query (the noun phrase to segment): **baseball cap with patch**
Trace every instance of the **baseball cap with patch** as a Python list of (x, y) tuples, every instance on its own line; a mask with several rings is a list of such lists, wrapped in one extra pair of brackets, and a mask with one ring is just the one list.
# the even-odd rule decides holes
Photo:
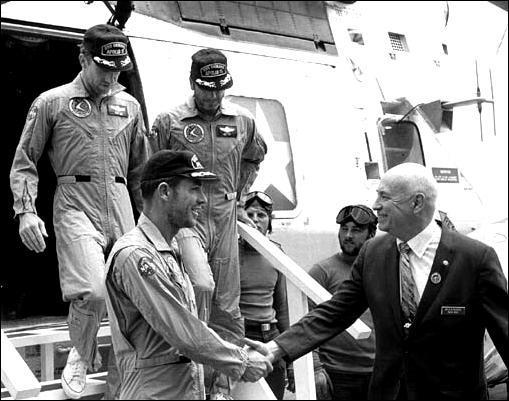
[(132, 69), (132, 63), (128, 53), (128, 38), (121, 30), (113, 26), (106, 24), (101, 24), (89, 28), (85, 33), (83, 40), (83, 46), (91, 53), (93, 61), (102, 68), (113, 71), (126, 71)]
[(222, 90), (230, 88), (233, 84), (233, 80), (227, 68), (227, 58), (221, 51), (209, 48), (200, 50), (192, 56), (191, 76), (191, 80), (203, 89), (208, 90)]
[(205, 170), (203, 166), (197, 157), (193, 152), (187, 151), (162, 150), (155, 153), (147, 162), (145, 166), (141, 177), (141, 181), (145, 181), (154, 180), (176, 176), (182, 176), (202, 180), (206, 180), (211, 181), (219, 179), (217, 175), (211, 172)]

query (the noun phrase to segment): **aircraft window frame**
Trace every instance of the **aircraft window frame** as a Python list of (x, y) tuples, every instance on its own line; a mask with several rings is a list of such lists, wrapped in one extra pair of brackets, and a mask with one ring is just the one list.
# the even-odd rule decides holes
[[(249, 191), (262, 191), (268, 194), (274, 201), (273, 219), (288, 219), (295, 218), (300, 214), (295, 169), (295, 164), (289, 127), (284, 106), (279, 100), (274, 99), (251, 97), (236, 95), (228, 95), (224, 97), (231, 102), (247, 109), (254, 115), (260, 132), (267, 143), (269, 150), (264, 161), (261, 165), (258, 175)], [(275, 184), (279, 183), (284, 174), (278, 175), (274, 168), (284, 169), (287, 178), (292, 194), (284, 194)], [(289, 143), (286, 149), (289, 159), (285, 167), (280, 164), (284, 154), (273, 152), (277, 149), (283, 151), (284, 142)]]
[(395, 51), (404, 52), (410, 52), (405, 35), (392, 32), (388, 32), (389, 40), (391, 45), (391, 49)]
[[(414, 122), (406, 120), (404, 121), (385, 120), (379, 127), (379, 137), (383, 164), (386, 171), (395, 166), (407, 162), (411, 162), (425, 165), (425, 160), (421, 135), (417, 126)], [(399, 138), (392, 134), (406, 134), (411, 132), (411, 138), (408, 134), (405, 139), (402, 135)], [(405, 126), (411, 127), (411, 131), (402, 129)]]
[(364, 38), (362, 33), (360, 30), (352, 28), (348, 28), (348, 31), (351, 42), (360, 45), (365, 45)]

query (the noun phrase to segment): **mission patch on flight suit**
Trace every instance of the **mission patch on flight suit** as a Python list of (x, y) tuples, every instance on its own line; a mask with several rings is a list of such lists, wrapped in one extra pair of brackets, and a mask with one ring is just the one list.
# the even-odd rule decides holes
[(80, 118), (88, 117), (91, 113), (92, 110), (90, 102), (87, 99), (83, 98), (71, 98), (69, 102), (69, 108), (72, 113), (76, 116)]
[(33, 106), (32, 106), (29, 112), (27, 117), (27, 121), (29, 121), (33, 119), (37, 116), (38, 110), (37, 106), (35, 105)]
[(156, 266), (151, 258), (147, 257), (142, 257), (138, 262), (138, 270), (143, 277), (148, 277), (154, 274), (156, 269)]
[(216, 137), (232, 138), (236, 138), (237, 136), (237, 128), (236, 126), (222, 125), (218, 125), (216, 128)]
[(204, 138), (204, 130), (202, 126), (196, 123), (192, 123), (185, 126), (183, 131), (185, 139), (189, 142), (194, 144), (197, 143), (201, 142)]

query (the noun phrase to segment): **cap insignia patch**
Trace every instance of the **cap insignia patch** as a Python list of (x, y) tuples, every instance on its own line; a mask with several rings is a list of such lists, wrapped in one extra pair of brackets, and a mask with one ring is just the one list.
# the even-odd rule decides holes
[(220, 85), (222, 86), (226, 85), (230, 80), (231, 82), (231, 75), (228, 74), (227, 76), (219, 81)]
[(209, 64), (205, 66), (200, 69), (200, 73), (201, 77), (206, 78), (212, 78), (220, 76), (226, 74), (226, 67), (224, 64), (220, 63), (212, 63), (214, 64)]
[(199, 84), (203, 86), (206, 86), (210, 88), (216, 88), (216, 86), (215, 82), (213, 82), (205, 81), (199, 78), (198, 77), (195, 81)]
[(111, 42), (106, 44), (101, 47), (101, 55), (104, 56), (122, 56), (127, 55), (127, 44), (122, 42)]
[(116, 67), (115, 62), (113, 61), (109, 61), (101, 58), (97, 56), (94, 56), (93, 58), (97, 63), (111, 67)]
[(120, 62), (121, 66), (123, 67), (131, 63), (131, 60), (129, 56), (127, 56), (122, 60)]
[(200, 162), (195, 154), (194, 154), (191, 159), (191, 163), (194, 169), (204, 169), (204, 168)]

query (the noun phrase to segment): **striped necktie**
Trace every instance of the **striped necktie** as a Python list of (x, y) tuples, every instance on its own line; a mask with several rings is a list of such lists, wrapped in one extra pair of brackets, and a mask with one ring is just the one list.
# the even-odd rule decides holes
[(409, 327), (408, 323), (412, 322), (415, 316), (417, 307), (416, 289), (416, 285), (412, 274), (409, 257), (409, 254), (411, 250), (406, 242), (399, 243), (400, 257), (400, 266), (401, 288), (401, 306), (403, 314), (403, 318), (405, 323), (405, 328)]

